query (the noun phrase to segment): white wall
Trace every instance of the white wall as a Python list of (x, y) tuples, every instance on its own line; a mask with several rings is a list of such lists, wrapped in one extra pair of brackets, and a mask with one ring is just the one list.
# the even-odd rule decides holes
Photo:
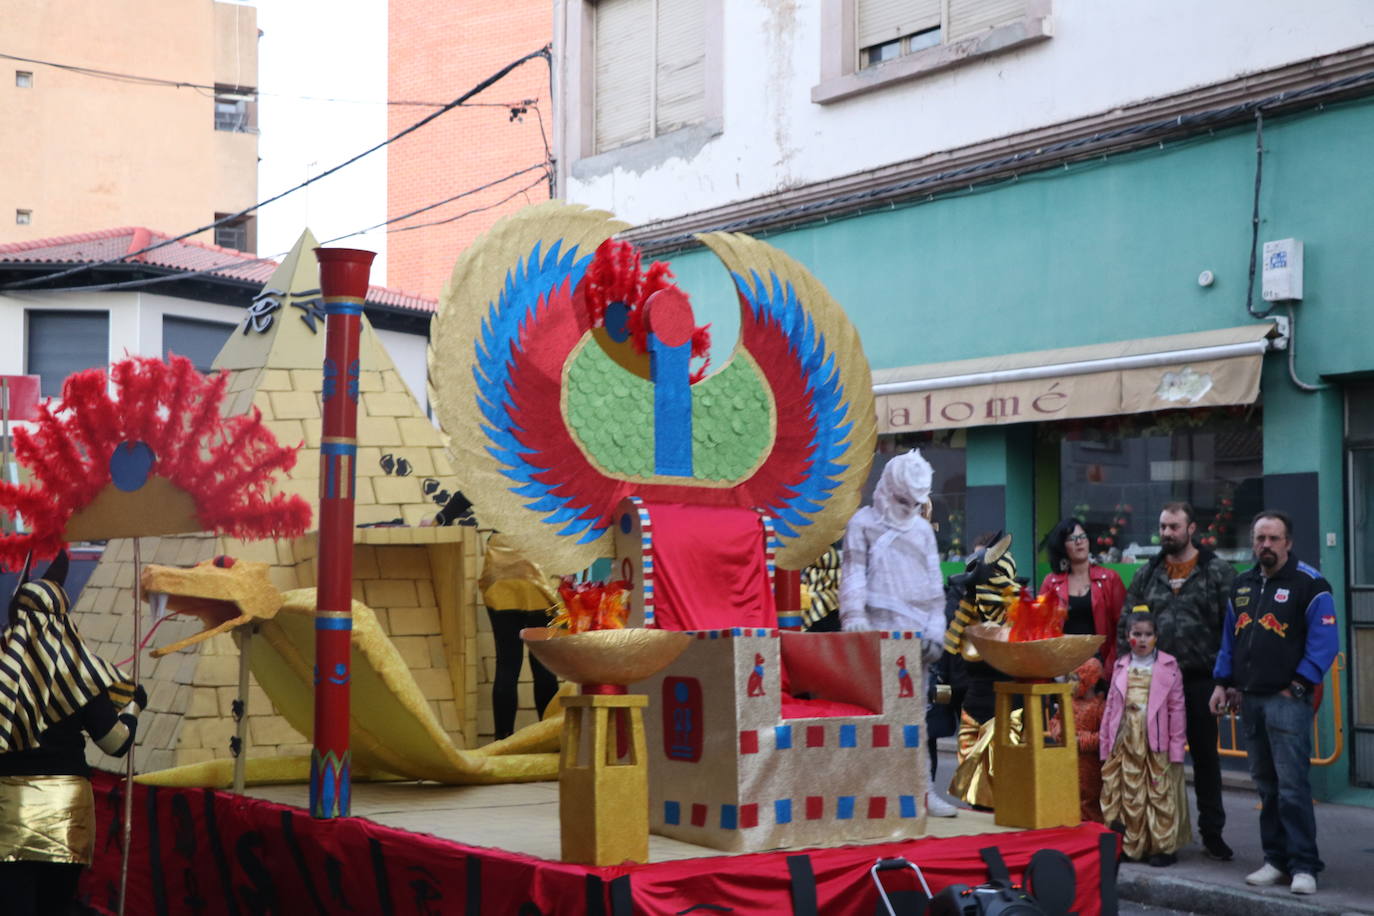
[[(1052, 39), (824, 105), (811, 102), (811, 89), (820, 81), (822, 0), (730, 0), (723, 4), (724, 131), (695, 152), (689, 143), (678, 146), (685, 156), (636, 155), (633, 147), (573, 163), (565, 187), (566, 199), (608, 209), (635, 225), (880, 167), (1214, 83), (1374, 41), (1374, 4), (1366, 0), (1329, 0), (1304, 6), (1277, 0), (1133, 0), (1051, 0)], [(564, 15), (577, 15), (582, 0), (558, 0)], [(660, 150), (672, 150), (671, 135), (658, 141)]]
[(25, 367), (26, 325), (24, 312), (31, 310), (107, 311), (110, 318), (109, 363), (132, 355), (160, 357), (162, 352), (162, 317), (168, 315), (234, 324), (242, 321), (244, 310), (234, 306), (211, 304), (154, 294), (135, 292), (51, 292), (35, 291), (0, 294), (0, 374), (23, 374)]
[[(139, 314), (139, 292), (114, 292), (98, 293), (23, 291), (0, 295), (0, 374), (25, 374), (26, 312), (31, 310), (105, 311), (109, 313), (109, 361), (123, 358), (125, 352), (141, 355), (148, 351), (141, 349), (141, 342), (148, 337), (146, 322)], [(156, 343), (160, 346), (160, 314)]]
[[(0, 374), (23, 374), (25, 370), (26, 309), (108, 311), (110, 320), (109, 363), (132, 355), (161, 357), (162, 352), (162, 318), (168, 315), (239, 325), (245, 314), (244, 308), (139, 292), (37, 292), (0, 294)], [(427, 412), (426, 379), (426, 337), (384, 329), (376, 333), (423, 410)]]
[(422, 412), (428, 416), (427, 385), (427, 338), (418, 335), (388, 330), (376, 330), (377, 336), (391, 357), (399, 373), (418, 403)]

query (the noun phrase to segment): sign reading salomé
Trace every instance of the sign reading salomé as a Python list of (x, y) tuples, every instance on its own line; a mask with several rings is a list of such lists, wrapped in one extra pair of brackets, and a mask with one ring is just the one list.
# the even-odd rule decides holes
[(879, 383), (875, 387), (879, 434), (1117, 415), (1175, 409), (1252, 403), (1258, 398), (1261, 362), (1258, 354), (1248, 357), (1197, 361), (1181, 364), (1057, 375), (1043, 371), (1043, 377), (992, 384), (946, 385), (938, 378), (910, 382), (911, 391), (889, 390), (908, 386), (902, 383)]

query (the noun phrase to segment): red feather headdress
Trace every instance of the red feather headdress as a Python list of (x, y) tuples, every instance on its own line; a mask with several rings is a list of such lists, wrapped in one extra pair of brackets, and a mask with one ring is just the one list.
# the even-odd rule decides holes
[(29, 532), (0, 535), (0, 564), (16, 569), (30, 552), (41, 559), (62, 549), (69, 520), (115, 483), (114, 474), (121, 472), (120, 489), (129, 490), (127, 462), (121, 467), (121, 456), (136, 452), (146, 466), (134, 460), (135, 473), (161, 477), (191, 497), (201, 529), (245, 539), (288, 537), (303, 534), (311, 519), (311, 507), (303, 497), (269, 493), (275, 475), (289, 471), (295, 464), (299, 447), (283, 447), (262, 421), (260, 412), (224, 417), (220, 412), (230, 375), (203, 376), (184, 357), (170, 356), (168, 361), (134, 357), (111, 365), (109, 372), (93, 368), (66, 378), (58, 406), (42, 405), (33, 428), (15, 430), (15, 457), (28, 468), (34, 483), (19, 486), (0, 480), (0, 511), (22, 515)]
[[(591, 327), (604, 327), (607, 306), (616, 302), (623, 303), (627, 308), (625, 325), (635, 349), (640, 354), (647, 352), (648, 347), (643, 305), (655, 292), (676, 287), (671, 281), (674, 276), (666, 263), (654, 261), (645, 272), (641, 270), (642, 257), (640, 252), (632, 243), (609, 239), (601, 243), (587, 269), (585, 300)], [(708, 325), (695, 327), (691, 340), (691, 354), (693, 359), (706, 359), (692, 374), (690, 382), (695, 383), (704, 377), (709, 364), (710, 334)]]

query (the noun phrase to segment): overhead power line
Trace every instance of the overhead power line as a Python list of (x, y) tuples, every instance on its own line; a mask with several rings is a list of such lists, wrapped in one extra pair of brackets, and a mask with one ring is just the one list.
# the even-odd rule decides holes
[(468, 210), (454, 216), (443, 219), (425, 223), (389, 229), (388, 233), (405, 232), (453, 223), (465, 217), (496, 208), (516, 197), (527, 192), (547, 179), (547, 174), (537, 178), (528, 185), (513, 192), (500, 200), (488, 205)]
[[(46, 287), (52, 291), (75, 292), (95, 292), (137, 288), (185, 280), (200, 276), (277, 261), (290, 252), (283, 251), (276, 254), (251, 258), (237, 258), (194, 270), (182, 270), (168, 265), (142, 264), (137, 266), (171, 270), (177, 272), (161, 276), (78, 286)], [(368, 227), (350, 232), (318, 243), (327, 245), (397, 223), (490, 188), (530, 172), (547, 169), (546, 164), (541, 163), (517, 170), (502, 177)], [(451, 223), (481, 212), (495, 208), (544, 181), (546, 176), (541, 174), (534, 182), (489, 205), (472, 209), (442, 220), (392, 231), (403, 231)], [(106, 266), (123, 263), (119, 261), (106, 261)]]
[[(547, 171), (547, 163), (539, 163), (521, 169), (494, 180), (433, 203), (421, 207), (360, 230), (322, 242), (321, 244), (327, 244), (382, 228), (432, 210), (468, 196), (475, 194), (516, 177), (537, 170)], [(404, 231), (404, 229), (389, 229), (389, 232)], [(541, 176), (535, 183), (545, 180), (545, 176)], [(436, 225), (436, 222), (423, 225)], [(423, 228), (421, 226), (404, 228)], [(461, 214), (458, 218), (468, 214)]]
[(42, 276), (9, 283), (0, 288), (8, 289), (23, 288), (111, 265), (151, 252), (222, 225), (233, 223), (265, 206), (283, 198), (349, 166), (365, 157), (418, 130), (491, 86), (522, 65), (538, 57), (550, 62), (550, 48), (548, 44), (509, 63), (453, 100), (378, 144), (286, 190), (235, 213), (229, 214), (210, 223), (114, 259), (92, 264), (84, 264)]
[[(353, 99), (299, 95), (267, 92), (255, 87), (242, 87), (200, 83), (188, 80), (177, 80), (139, 75), (31, 58), (0, 52), (0, 59), (4, 59), (52, 68), (95, 78), (169, 88), (216, 92), (228, 89), (261, 97), (303, 101), (352, 104), (381, 104), (400, 107), (422, 107), (443, 108), (445, 103), (425, 100)], [(536, 98), (509, 102), (491, 102), (467, 103), (461, 107), (485, 107), (509, 109), (534, 105), (540, 101)]]

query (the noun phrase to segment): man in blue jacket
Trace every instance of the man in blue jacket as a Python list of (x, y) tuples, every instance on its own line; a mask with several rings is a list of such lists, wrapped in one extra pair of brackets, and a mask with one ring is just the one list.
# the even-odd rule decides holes
[(1339, 639), (1331, 587), (1316, 568), (1300, 561), (1291, 552), (1292, 521), (1283, 512), (1267, 510), (1258, 514), (1252, 524), (1252, 548), (1258, 564), (1235, 578), (1214, 674), (1217, 684), (1210, 703), (1216, 715), (1240, 704), (1251, 774), (1262, 801), (1260, 824), (1265, 865), (1245, 878), (1250, 885), (1271, 886), (1289, 876), (1292, 894), (1315, 894), (1317, 874), (1321, 869), (1309, 780), (1314, 693), (1338, 652)]

